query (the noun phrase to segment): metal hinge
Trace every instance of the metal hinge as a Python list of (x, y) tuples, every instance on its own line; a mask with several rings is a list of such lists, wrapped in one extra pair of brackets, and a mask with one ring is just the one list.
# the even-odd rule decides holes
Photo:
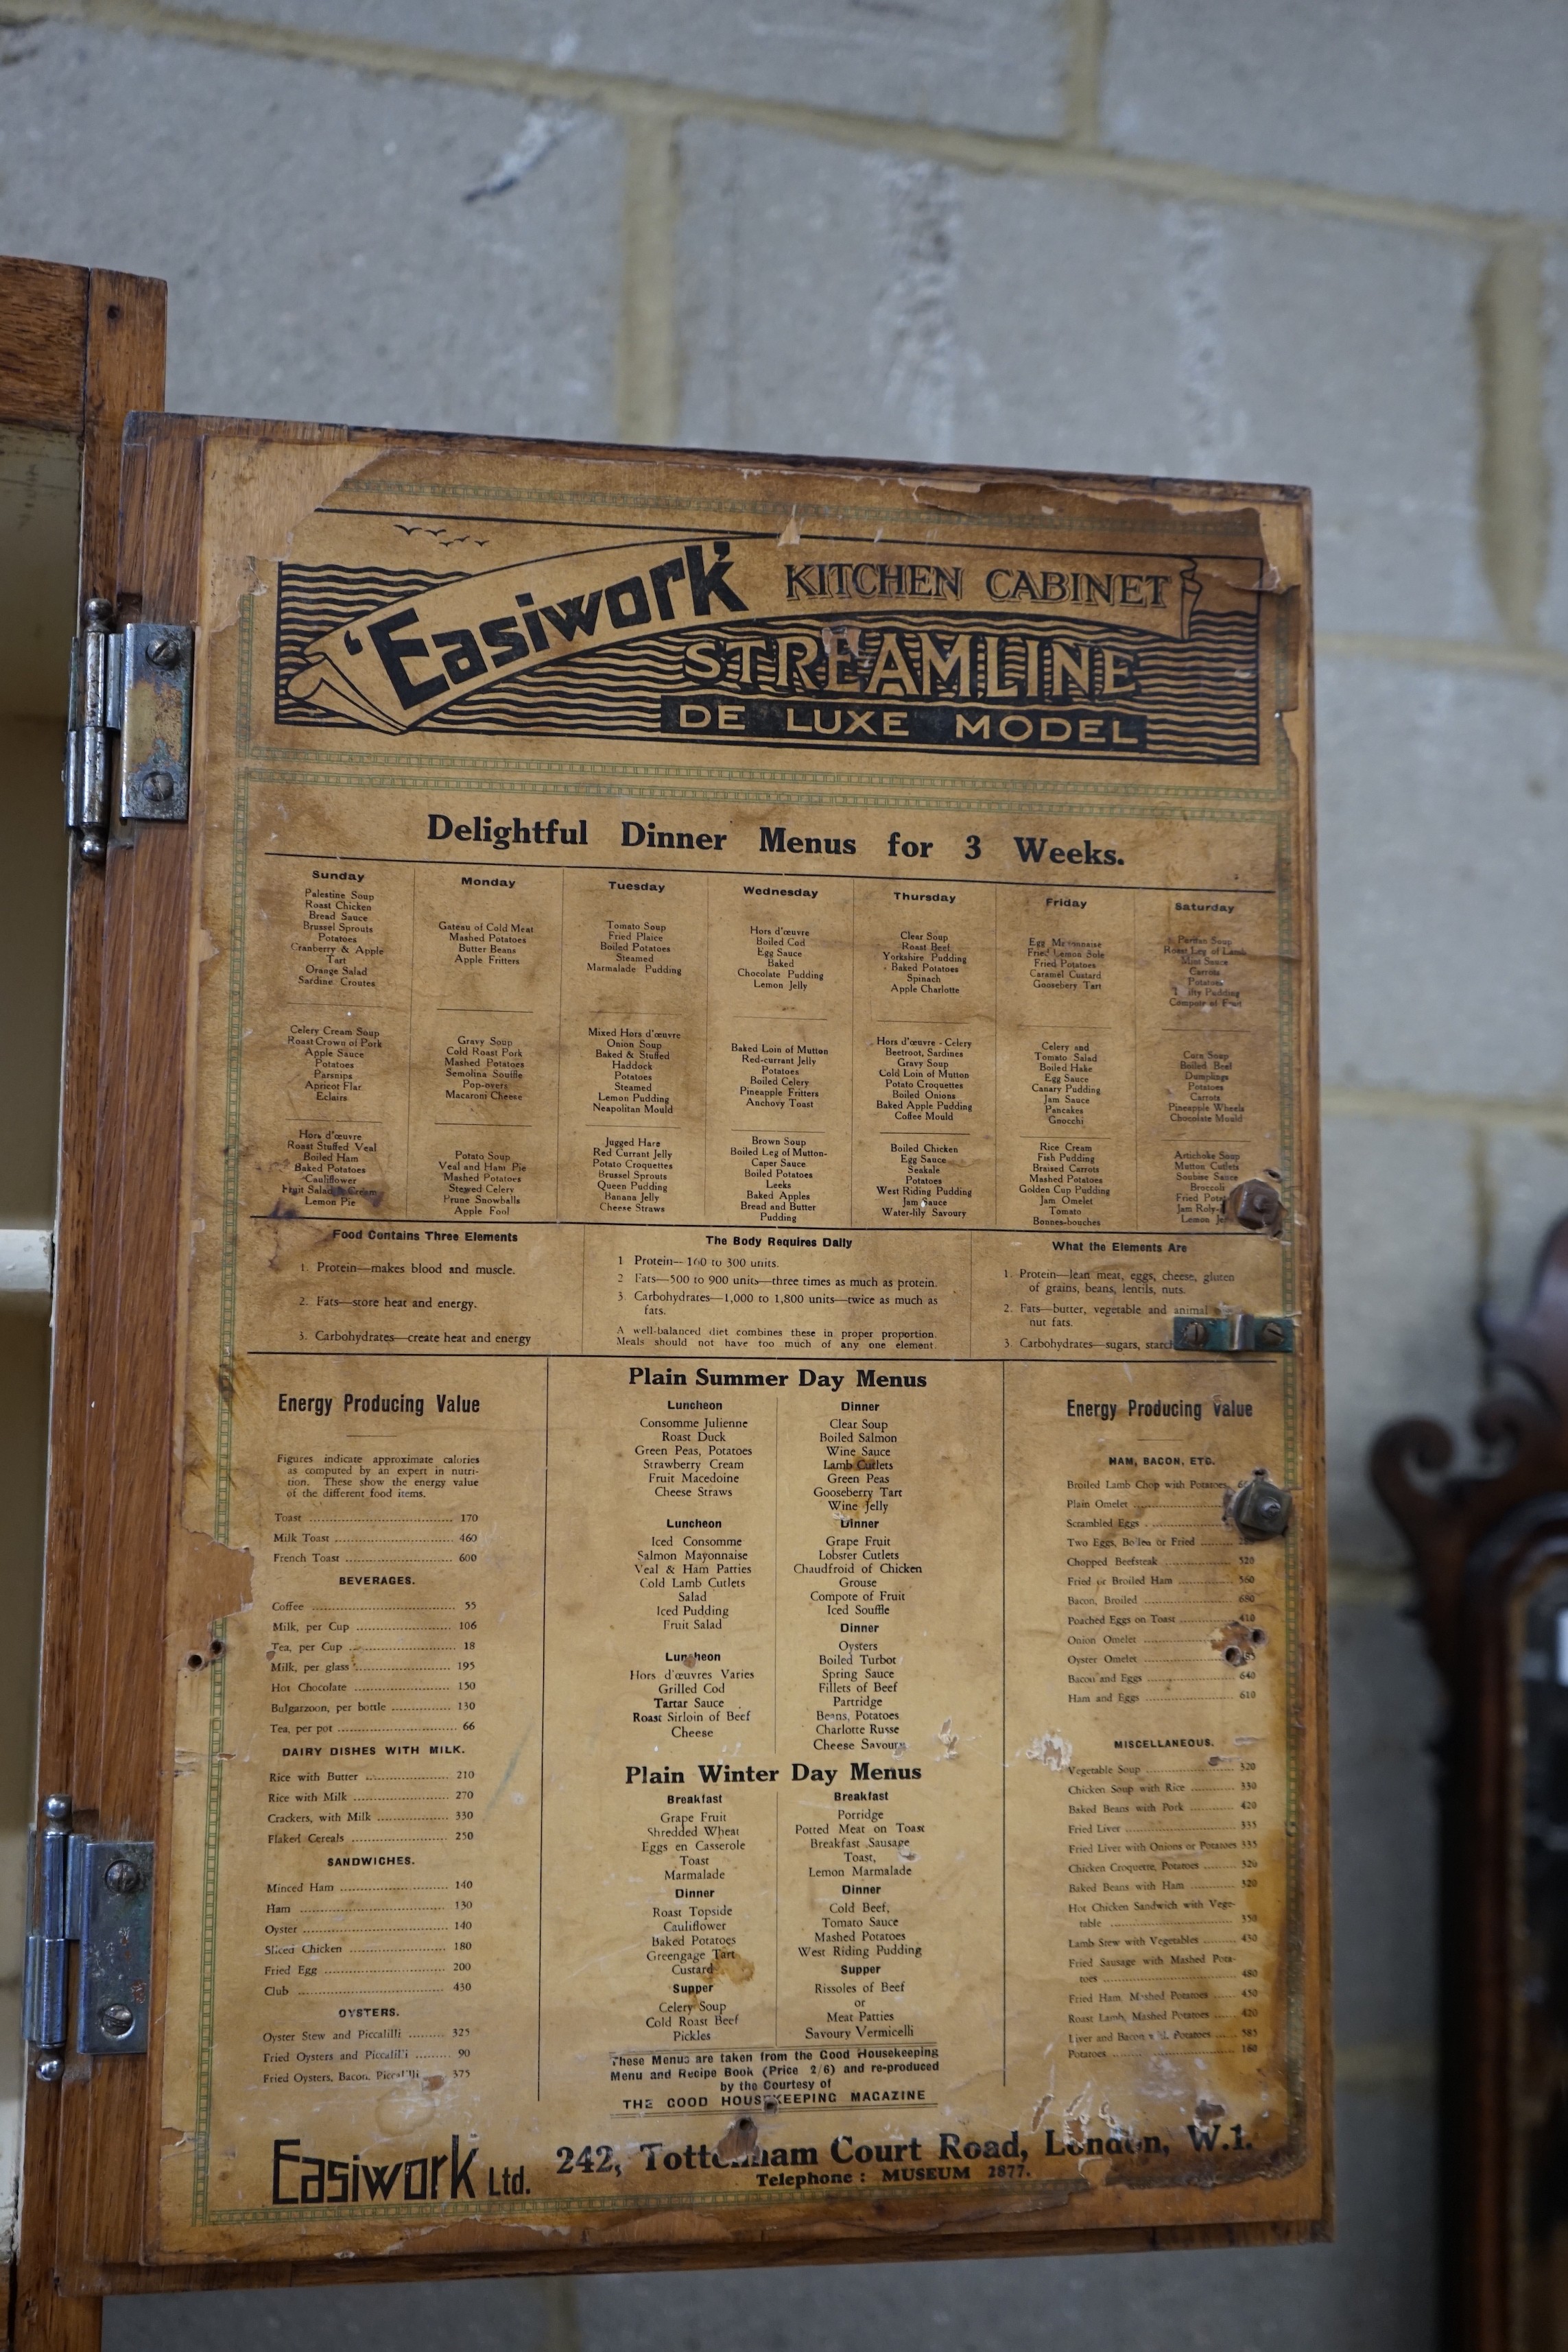
[(1295, 1318), (1285, 1315), (1258, 1316), (1243, 1313), (1211, 1316), (1178, 1315), (1173, 1319), (1173, 1346), (1181, 1350), (1228, 1354), (1284, 1354), (1296, 1352)]
[(152, 1944), (153, 1846), (150, 1842), (100, 1840), (71, 1832), (71, 1800), (53, 1795), (43, 1801), (41, 1823), (28, 1842), (28, 1908), (23, 2007), (23, 2038), (33, 2047), (36, 2076), (46, 2083), (61, 2078), (68, 2042), (68, 1945), (79, 1943), (75, 2047), (83, 2055), (146, 2054)]
[(119, 814), (121, 821), (184, 821), (188, 814), (194, 629), (181, 625), (138, 621), (114, 630), (112, 605), (95, 598), (84, 606), (84, 626), (73, 647), (65, 788), (68, 829), (78, 835), (83, 857), (97, 861), (104, 856), (114, 766), (113, 739), (120, 738)]

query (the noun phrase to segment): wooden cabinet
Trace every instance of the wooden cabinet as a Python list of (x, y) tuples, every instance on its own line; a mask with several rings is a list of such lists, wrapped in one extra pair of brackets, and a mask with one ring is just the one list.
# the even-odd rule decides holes
[[(421, 2275), (1296, 2241), (1327, 2230), (1321, 1472), (1306, 496), (1299, 491), (447, 438), (161, 415), (150, 372), (84, 424), (90, 593), (124, 621), (195, 631), (188, 822), (150, 804), (75, 870), (41, 1795), (68, 1796), (77, 1833), (154, 1850), (151, 1972), (86, 2021), (147, 2055), (70, 2047), (30, 2090), (20, 2335), (90, 2334), (95, 2296), (142, 2287)], [(99, 281), (46, 272), (51, 300), (93, 305)]]

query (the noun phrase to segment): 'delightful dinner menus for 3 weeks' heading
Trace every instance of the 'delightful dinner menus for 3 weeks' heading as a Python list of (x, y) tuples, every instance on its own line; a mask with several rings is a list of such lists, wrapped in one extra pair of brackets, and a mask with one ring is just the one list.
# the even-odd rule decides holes
[(1316, 1204), (1302, 494), (348, 436), (311, 446), (247, 436), (206, 442), (197, 742), (183, 1456), (177, 1475), (153, 2236), (164, 2258), (388, 2251), (883, 2246), (1312, 2218), (1321, 2212)]

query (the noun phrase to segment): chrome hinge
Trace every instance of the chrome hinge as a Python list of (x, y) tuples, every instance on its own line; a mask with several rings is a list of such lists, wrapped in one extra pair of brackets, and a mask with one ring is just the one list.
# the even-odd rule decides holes
[(83, 2055), (146, 2054), (152, 1944), (153, 1850), (152, 1843), (89, 1838), (70, 1832), (71, 1801), (67, 1796), (50, 1796), (43, 1801), (41, 1825), (29, 1834), (27, 1930), (23, 2005), (23, 2037), (33, 2048), (36, 2076), (46, 2083), (61, 2078), (68, 2042), (68, 1945), (79, 1943), (75, 2048)]
[(188, 814), (193, 628), (180, 625), (139, 621), (114, 630), (112, 605), (95, 598), (84, 606), (84, 626), (73, 646), (65, 785), (68, 829), (78, 835), (83, 857), (100, 861), (105, 852), (114, 767), (113, 740), (119, 737), (119, 814), (122, 821), (184, 821)]

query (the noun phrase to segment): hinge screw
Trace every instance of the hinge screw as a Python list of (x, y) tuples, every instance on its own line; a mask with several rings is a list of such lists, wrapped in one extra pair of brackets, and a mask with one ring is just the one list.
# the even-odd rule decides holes
[(1260, 1321), (1256, 1328), (1256, 1342), (1258, 1347), (1264, 1349), (1278, 1349), (1283, 1346), (1288, 1336), (1286, 1325), (1279, 1319), (1268, 1318)]
[(1178, 1347), (1186, 1349), (1205, 1349), (1207, 1341), (1207, 1327), (1202, 1319), (1191, 1318), (1179, 1325), (1175, 1336), (1175, 1342)]
[(166, 771), (153, 770), (144, 773), (141, 782), (141, 790), (146, 799), (160, 804), (169, 802), (174, 795), (174, 779)]
[(132, 2009), (123, 2003), (108, 2003), (99, 2011), (99, 2022), (105, 2033), (116, 2039), (123, 2038), (132, 2031), (135, 2023), (135, 2016)]
[(149, 661), (161, 667), (172, 667), (177, 665), (181, 656), (181, 647), (178, 640), (171, 637), (153, 638), (147, 646), (146, 654)]
[(127, 1896), (138, 1892), (142, 1884), (142, 1874), (133, 1863), (122, 1858), (111, 1863), (105, 1874), (105, 1885), (111, 1892)]

